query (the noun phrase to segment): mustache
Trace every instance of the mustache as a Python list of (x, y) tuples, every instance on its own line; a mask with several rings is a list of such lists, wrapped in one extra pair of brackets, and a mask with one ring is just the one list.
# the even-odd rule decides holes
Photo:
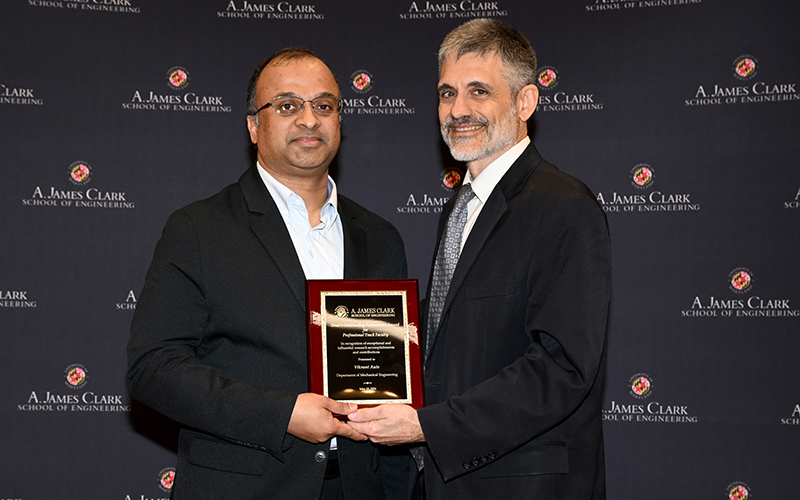
[(469, 115), (470, 116), (464, 116), (459, 118), (455, 118), (451, 116), (446, 119), (442, 126), (443, 129), (451, 129), (454, 127), (473, 124), (482, 126), (488, 128), (490, 122), (486, 118)]

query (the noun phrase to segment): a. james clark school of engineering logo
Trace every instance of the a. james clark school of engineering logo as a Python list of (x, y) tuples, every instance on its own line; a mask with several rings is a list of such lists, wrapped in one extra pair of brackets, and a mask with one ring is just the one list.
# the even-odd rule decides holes
[[(351, 74), (349, 80), (349, 90), (361, 96), (353, 97), (342, 97), (342, 114), (347, 115), (415, 115), (415, 108), (407, 102), (409, 98), (392, 96), (388, 97), (384, 94), (380, 95), (373, 93), (375, 85), (375, 78), (368, 70), (358, 69)], [(384, 88), (382, 92), (392, 92)]]
[(75, 161), (69, 167), (69, 178), (72, 183), (76, 185), (85, 185), (91, 180), (91, 167), (85, 161)]
[(737, 79), (744, 80), (748, 80), (754, 77), (757, 73), (757, 63), (756, 59), (748, 55), (743, 55), (735, 59), (733, 63), (734, 72)]
[(358, 70), (352, 74), (350, 79), (353, 90), (358, 93), (364, 93), (368, 92), (372, 90), (372, 86), (373, 78), (369, 72), (365, 70)]
[(536, 79), (537, 86), (538, 86), (542, 89), (550, 90), (556, 87), (558, 83), (558, 74), (557, 70), (553, 67), (549, 66), (545, 66), (538, 69)]
[(750, 494), (749, 487), (745, 483), (741, 482), (735, 482), (730, 485), (726, 488), (729, 500), (749, 500)]
[(752, 290), (753, 276), (750, 270), (743, 267), (733, 269), (729, 275), (729, 279), (730, 289), (736, 293), (746, 293)]
[(643, 399), (647, 398), (651, 395), (652, 385), (652, 379), (649, 375), (642, 373), (636, 373), (629, 381), (630, 392), (632, 396), (638, 399)]
[(538, 101), (537, 112), (587, 111), (604, 109), (604, 104), (596, 97), (594, 93), (571, 93), (569, 90), (552, 92), (559, 84), (561, 80), (560, 74), (556, 68), (552, 66), (542, 66), (535, 72), (535, 84), (541, 90)]
[(86, 385), (88, 376), (87, 372), (84, 366), (79, 364), (70, 364), (65, 370), (65, 385), (72, 389), (79, 389)]
[(349, 315), (349, 311), (347, 307), (343, 305), (339, 305), (334, 309), (334, 313), (337, 317), (341, 318), (345, 318)]
[(175, 468), (165, 468), (160, 471), (158, 479), (159, 481), (159, 488), (166, 492), (170, 492), (173, 486), (175, 477)]
[(654, 179), (654, 170), (649, 164), (641, 163), (633, 167), (631, 171), (632, 183), (633, 186), (639, 189), (643, 189), (651, 187)]
[(461, 172), (456, 169), (448, 169), (443, 172), (442, 179), (442, 184), (445, 188), (450, 189), (455, 191), (459, 189), (462, 183), (463, 179)]
[(185, 88), (188, 84), (189, 80), (189, 75), (185, 68), (177, 66), (169, 69), (167, 73), (167, 80), (169, 87), (176, 90)]

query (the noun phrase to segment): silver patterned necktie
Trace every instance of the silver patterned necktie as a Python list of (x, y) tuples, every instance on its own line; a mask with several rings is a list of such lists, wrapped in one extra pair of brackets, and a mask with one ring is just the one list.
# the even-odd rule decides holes
[(452, 211), (449, 215), (442, 237), (434, 265), (428, 315), (428, 324), (426, 340), (425, 359), (426, 361), (430, 352), (433, 335), (439, 326), (445, 301), (450, 285), (461, 251), (462, 237), (468, 214), (467, 207), (469, 202), (475, 195), (471, 184), (464, 184), (459, 192)]
[[(444, 304), (461, 251), (461, 242), (468, 214), (467, 207), (469, 201), (476, 196), (470, 184), (465, 184), (459, 191), (453, 209), (448, 217), (439, 247), (434, 265), (431, 290), (429, 301), (427, 335), (426, 339), (425, 360), (427, 360), (431, 346), (433, 334), (439, 325)], [(416, 463), (418, 471), (424, 468), (424, 444), (410, 446), (410, 452)]]

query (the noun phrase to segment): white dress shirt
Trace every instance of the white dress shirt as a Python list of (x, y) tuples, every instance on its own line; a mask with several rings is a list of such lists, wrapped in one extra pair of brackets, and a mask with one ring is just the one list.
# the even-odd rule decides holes
[(276, 204), (289, 232), (305, 275), (307, 279), (342, 279), (344, 266), (343, 233), (341, 221), (338, 215), (338, 199), (336, 186), (332, 178), (328, 177), (328, 197), (320, 213), (320, 224), (312, 228), (310, 224), (306, 204), (301, 197), (279, 182), (258, 163), (258, 172)]
[(527, 136), (490, 164), (474, 179), (469, 171), (465, 177), (464, 184), (471, 183), (476, 196), (467, 205), (468, 213), (467, 220), (462, 234), (461, 247), (462, 251), (471, 230), (490, 195), (501, 179), (524, 151), (531, 141)]
[[(257, 162), (258, 171), (264, 183), (277, 206), (289, 232), (306, 279), (343, 279), (344, 257), (343, 229), (338, 213), (338, 197), (335, 182), (328, 176), (328, 197), (320, 212), (320, 224), (311, 228), (305, 202), (301, 197), (279, 182)], [(337, 438), (333, 437), (330, 446), (331, 451), (337, 449)]]

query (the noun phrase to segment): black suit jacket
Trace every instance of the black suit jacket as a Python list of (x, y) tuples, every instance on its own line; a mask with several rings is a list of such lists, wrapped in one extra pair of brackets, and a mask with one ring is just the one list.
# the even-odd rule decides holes
[[(604, 468), (601, 414), (605, 336), (610, 287), (610, 243), (605, 216), (588, 187), (544, 161), (531, 143), (493, 190), (466, 242), (449, 289), (439, 330), (433, 333), (430, 355), (425, 364), (426, 407), (418, 411), (427, 442), (425, 480), (429, 498), (506, 498), (605, 499)], [(452, 207), (452, 200), (442, 214), (439, 233)]]
[[(286, 431), (297, 395), (308, 390), (306, 337), (305, 278), (290, 236), (276, 206), (253, 165), (237, 182), (209, 199), (192, 204), (171, 214), (159, 242), (134, 316), (128, 350), (128, 382), (131, 396), (182, 424), (173, 498), (180, 499), (319, 498), (330, 443), (313, 444), (290, 436)], [(402, 241), (394, 226), (341, 195), (338, 207), (344, 234), (344, 273), (346, 278), (405, 278), (406, 262)], [(379, 457), (374, 445), (338, 438), (342, 481), (348, 499), (383, 498), (378, 473)]]

